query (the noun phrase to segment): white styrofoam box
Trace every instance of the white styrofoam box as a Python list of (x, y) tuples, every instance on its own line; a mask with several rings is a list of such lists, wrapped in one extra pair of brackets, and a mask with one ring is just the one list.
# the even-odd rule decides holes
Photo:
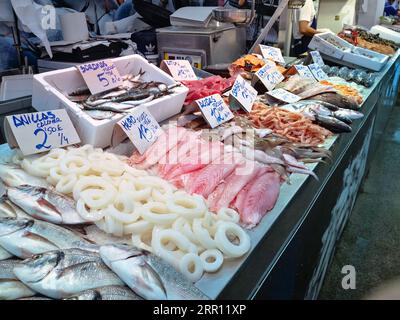
[(0, 101), (3, 101), (32, 95), (32, 88), (33, 74), (26, 74), (24, 75), (19, 75), (3, 76), (2, 79), (0, 89)]
[[(111, 142), (111, 138), (114, 127), (114, 125), (125, 116), (116, 114), (113, 118), (104, 120), (96, 120), (92, 118), (79, 108), (78, 104), (70, 101), (64, 94), (71, 92), (76, 89), (85, 86), (85, 82), (77, 68), (73, 67), (40, 74), (34, 76), (33, 85), (32, 106), (39, 111), (63, 108), (66, 109), (83, 143), (92, 145), (103, 148), (109, 146)], [(145, 59), (138, 55), (131, 55), (123, 57), (111, 59), (115, 64), (121, 75), (132, 74), (138, 74), (140, 69), (145, 72), (141, 79), (144, 81), (159, 81), (171, 86), (176, 81), (166, 73), (155, 66), (149, 63)], [(149, 102), (144, 104), (159, 123), (160, 122), (177, 114), (181, 111), (184, 101), (188, 92), (188, 88), (184, 86), (174, 87), (174, 93)]]
[[(316, 34), (313, 38), (309, 45), (309, 49), (316, 50), (326, 55), (342, 61), (349, 62), (356, 65), (375, 71), (379, 71), (386, 63), (389, 57), (386, 55), (381, 54), (374, 51), (354, 46), (348, 42), (334, 34), (329, 32), (326, 33)], [(334, 41), (346, 49), (342, 50), (337, 47), (333, 44), (328, 41), (326, 41), (330, 39)], [(362, 54), (370, 56), (370, 58)]]
[(326, 39), (332, 39), (337, 42), (344, 47), (348, 48), (350, 52), (352, 45), (346, 41), (335, 35), (330, 32), (325, 32), (327, 33), (322, 33), (314, 35), (308, 47), (310, 49), (319, 51), (319, 52), (337, 59), (342, 59), (344, 55), (344, 51), (338, 48), (334, 45), (327, 41)]
[[(352, 52), (345, 53), (343, 60), (366, 68), (375, 71), (380, 71), (381, 69), (386, 63), (389, 58), (389, 56), (382, 54), (378, 53), (374, 51), (358, 47), (355, 47)], [(370, 56), (368, 57), (362, 54)]]
[(378, 34), (380, 38), (388, 40), (393, 41), (396, 43), (400, 43), (400, 33), (385, 27), (378, 25), (376, 25), (371, 28), (370, 32), (374, 34)]

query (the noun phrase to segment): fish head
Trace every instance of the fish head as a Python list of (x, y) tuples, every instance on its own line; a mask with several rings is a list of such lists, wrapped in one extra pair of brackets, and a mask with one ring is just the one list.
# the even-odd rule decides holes
[(34, 220), (28, 219), (18, 219), (10, 217), (2, 217), (4, 218), (0, 218), (0, 237), (3, 236), (11, 234), (21, 230), (26, 229), (33, 225), (34, 224)]
[(85, 291), (69, 297), (63, 300), (102, 300), (102, 297), (99, 291), (95, 290), (87, 290)]
[(102, 259), (107, 266), (111, 268), (111, 264), (114, 262), (138, 256), (142, 256), (144, 254), (143, 250), (127, 245), (123, 244), (110, 244), (101, 246), (99, 252)]
[(54, 270), (63, 258), (65, 254), (61, 251), (52, 251), (41, 254), (37, 254), (23, 261), (13, 269), (14, 273), (22, 282), (29, 283), (33, 283), (38, 282), (45, 278), (52, 270)]

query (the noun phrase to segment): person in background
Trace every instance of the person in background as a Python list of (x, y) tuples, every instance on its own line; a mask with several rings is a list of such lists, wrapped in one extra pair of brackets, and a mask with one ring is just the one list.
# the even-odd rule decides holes
[(297, 56), (307, 51), (309, 43), (310, 43), (312, 38), (315, 34), (330, 31), (329, 29), (317, 29), (316, 11), (313, 0), (306, 0), (304, 6), (299, 9), (295, 9), (293, 13), (293, 36), (294, 40), (293, 51), (296, 56)]
[[(394, 0), (386, 0), (385, 4), (384, 11), (385, 16), (397, 16), (399, 15), (398, 10), (398, 3), (396, 0), (396, 4)], [(397, 9), (396, 7), (397, 5)]]

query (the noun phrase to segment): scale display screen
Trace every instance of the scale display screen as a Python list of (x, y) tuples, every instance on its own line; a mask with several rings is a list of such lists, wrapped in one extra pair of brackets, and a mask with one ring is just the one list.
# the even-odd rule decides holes
[(164, 60), (188, 60), (192, 66), (193, 67), (200, 69), (202, 68), (202, 59), (200, 55), (196, 55), (177, 53), (166, 53), (168, 52), (164, 53)]

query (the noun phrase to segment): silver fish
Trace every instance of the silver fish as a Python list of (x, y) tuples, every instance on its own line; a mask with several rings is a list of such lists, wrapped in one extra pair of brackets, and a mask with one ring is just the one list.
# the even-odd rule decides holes
[(10, 200), (11, 201), (25, 211), (26, 213), (35, 218), (58, 224), (79, 224), (87, 222), (80, 217), (75, 208), (75, 204), (74, 200), (56, 191), (47, 188), (28, 185), (22, 185), (17, 187), (11, 187), (7, 188), (7, 195)]
[(0, 218), (0, 246), (11, 253), (20, 258), (27, 258), (33, 255), (53, 250), (73, 248), (80, 248), (96, 252), (98, 248), (97, 246), (83, 239), (71, 231), (56, 225), (44, 221), (28, 219)]
[(85, 110), (86, 115), (87, 114), (92, 118), (96, 120), (101, 120), (110, 119), (115, 116), (115, 113), (111, 111), (93, 110)]
[(8, 164), (2, 163), (0, 166), (0, 177), (3, 182), (8, 186), (15, 187), (29, 183), (30, 185), (37, 186), (45, 187), (47, 188), (51, 186), (46, 180), (36, 177), (30, 175), (18, 166), (13, 164)]
[(149, 252), (125, 245), (119, 244), (105, 245), (100, 247), (100, 255), (103, 260), (133, 291), (144, 299), (155, 300), (165, 300), (170, 299), (174, 300), (183, 299), (208, 299), (208, 297), (204, 294), (172, 266)]
[(94, 289), (87, 290), (67, 298), (64, 300), (143, 300), (138, 296), (131, 290), (127, 287), (123, 286), (105, 286), (107, 287), (102, 287)]
[(6, 260), (4, 261), (0, 261), (0, 300), (11, 300), (29, 297), (34, 296), (35, 292), (30, 289), (25, 285), (17, 279), (13, 271), (14, 267), (21, 261), (19, 260)]
[(5, 196), (1, 197), (0, 198), (0, 218), (8, 217), (13, 218), (26, 218), (30, 219), (32, 218), (28, 215), (20, 208), (14, 204)]
[(121, 286), (123, 285), (122, 281), (111, 271), (107, 267), (102, 261), (98, 254), (92, 252), (76, 249), (61, 250), (52, 251), (37, 255), (25, 260), (16, 266), (13, 270), (17, 278), (33, 290), (48, 297), (56, 299), (62, 299), (86, 290), (112, 285)]
[(0, 247), (0, 261), (8, 259), (13, 257), (13, 254), (12, 254), (6, 250), (4, 248)]

